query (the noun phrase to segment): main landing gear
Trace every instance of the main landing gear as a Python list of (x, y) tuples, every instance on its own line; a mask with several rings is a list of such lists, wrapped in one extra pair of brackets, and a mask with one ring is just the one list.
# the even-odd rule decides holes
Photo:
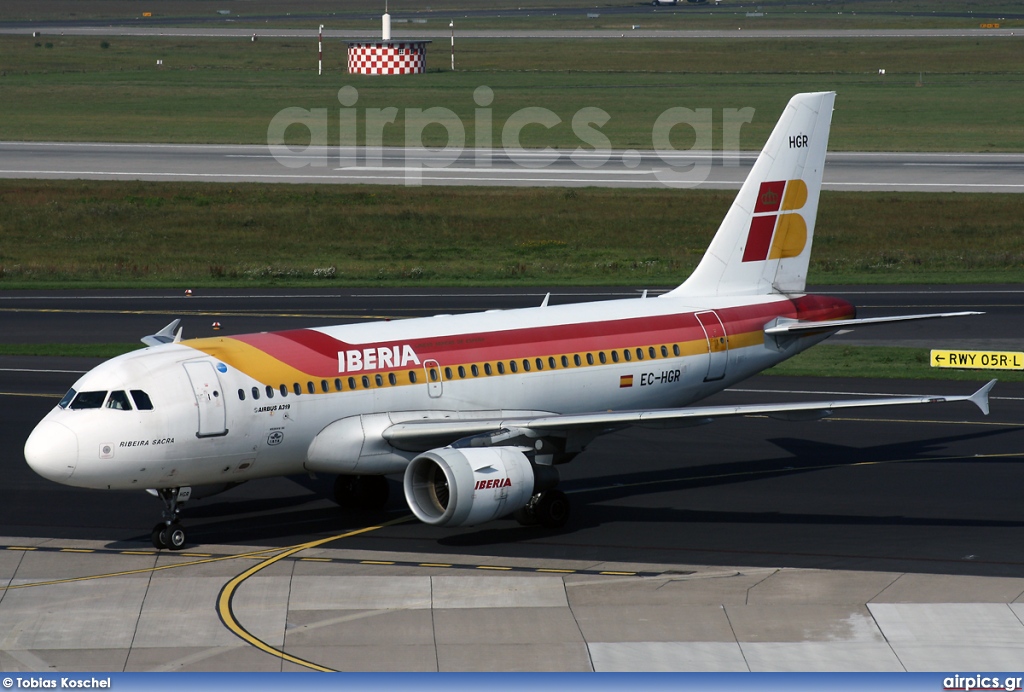
[(523, 526), (531, 526), (540, 525), (546, 528), (561, 528), (567, 523), (570, 513), (570, 503), (565, 493), (556, 489), (551, 489), (533, 495), (527, 505), (513, 514), (514, 518)]
[(163, 516), (164, 520), (154, 526), (151, 535), (153, 545), (158, 549), (180, 550), (184, 547), (187, 539), (185, 530), (179, 521), (180, 505), (184, 504), (191, 495), (191, 488), (158, 489), (156, 492), (164, 504)]
[(387, 503), (389, 495), (389, 487), (386, 477), (378, 475), (340, 475), (335, 479), (334, 490), (334, 496), (335, 502), (345, 509), (364, 510), (379, 510), (384, 508)]

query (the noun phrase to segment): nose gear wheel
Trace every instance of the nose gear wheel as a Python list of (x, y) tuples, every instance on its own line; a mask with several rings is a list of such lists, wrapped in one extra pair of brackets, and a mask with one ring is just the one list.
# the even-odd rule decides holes
[(158, 549), (181, 550), (187, 542), (187, 533), (179, 521), (180, 508), (178, 498), (180, 489), (176, 488), (162, 489), (157, 491), (164, 504), (163, 520), (154, 526), (151, 533), (152, 544)]

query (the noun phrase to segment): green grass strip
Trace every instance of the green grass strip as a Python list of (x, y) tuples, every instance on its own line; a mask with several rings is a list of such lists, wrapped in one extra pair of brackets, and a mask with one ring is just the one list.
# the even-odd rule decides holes
[(951, 369), (930, 367), (930, 350), (904, 347), (825, 345), (814, 347), (766, 371), (768, 375), (820, 377), (848, 377), (894, 379), (933, 379), (974, 381), (983, 382), (994, 378), (1003, 381), (1024, 382), (1024, 371)]
[(20, 344), (0, 344), (0, 356), (29, 356), (52, 357), (111, 358), (145, 347), (140, 343), (132, 344), (104, 343), (98, 344)]
[[(802, 91), (835, 90), (838, 94), (829, 145), (830, 151), (1024, 151), (1024, 128), (1020, 128), (1020, 94), (1024, 86), (1019, 37), (986, 38), (730, 39), (607, 39), (459, 39), (454, 73), (449, 70), (449, 45), (435, 40), (427, 49), (428, 74), (374, 79), (347, 74), (345, 44), (333, 38), (325, 48), (325, 75), (317, 76), (313, 38), (235, 38), (0, 36), (0, 78), (5, 96), (0, 140), (42, 140), (266, 144), (270, 121), (284, 108), (323, 109), (329, 145), (340, 141), (339, 87), (356, 86), (359, 100), (353, 106), (362, 143), (376, 109), (395, 108), (394, 123), (380, 128), (383, 145), (406, 145), (406, 117), (414, 110), (442, 107), (455, 114), (470, 144), (482, 136), (501, 147), (504, 127), (519, 109), (537, 107), (551, 110), (561, 121), (551, 127), (530, 124), (521, 131), (519, 142), (526, 147), (588, 148), (571, 123), (582, 108), (600, 108), (611, 117), (599, 130), (615, 148), (650, 149), (656, 119), (669, 108), (704, 109), (714, 149), (724, 146), (726, 109), (753, 109), (753, 119), (739, 129), (738, 147), (759, 150), (791, 95)], [(488, 118), (478, 119), (474, 91), (484, 85), (494, 90)], [(684, 150), (696, 145), (694, 130), (684, 125), (673, 129), (672, 146)], [(448, 129), (432, 123), (422, 133), (426, 146), (445, 146)], [(294, 125), (286, 134), (297, 147), (309, 142), (308, 129)]]
[[(27, 288), (255, 286), (531, 286), (588, 285), (675, 286), (682, 282), (699, 262), (735, 195), (734, 191), (449, 187), (333, 186), (193, 183), (0, 180), (0, 289)], [(918, 283), (992, 283), (1021, 281), (1024, 244), (1019, 228), (1019, 194), (822, 193), (809, 276), (811, 284)]]

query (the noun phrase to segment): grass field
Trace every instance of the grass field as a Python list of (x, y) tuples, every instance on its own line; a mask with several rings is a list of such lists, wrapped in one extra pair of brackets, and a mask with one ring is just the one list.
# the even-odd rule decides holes
[(765, 374), (796, 376), (831, 377), (855, 377), (952, 380), (971, 381), (982, 383), (992, 379), (1009, 382), (1024, 382), (1024, 372), (1019, 371), (934, 368), (930, 366), (929, 350), (903, 347), (869, 346), (863, 347), (833, 345), (825, 343), (812, 348), (768, 370)]
[[(335, 186), (0, 180), (0, 288), (59, 286), (296, 285), (675, 285), (687, 276), (701, 256), (736, 193), (729, 191), (583, 189)], [(877, 283), (1019, 281), (1024, 260), (1024, 236), (1020, 232), (1018, 195), (966, 194), (822, 193), (809, 280), (814, 283)]]
[[(326, 74), (317, 78), (315, 40), (179, 39), (92, 38), (0, 36), (0, 140), (38, 140), (266, 143), (268, 123), (285, 107), (327, 108), (329, 142), (337, 142), (339, 117), (338, 88), (349, 84), (358, 88), (357, 114), (362, 121), (368, 109), (396, 107), (396, 123), (383, 128), (384, 145), (405, 144), (404, 109), (441, 106), (451, 109), (464, 125), (468, 143), (475, 140), (475, 89), (483, 84), (493, 89), (491, 142), (501, 143), (501, 129), (513, 112), (532, 105), (552, 110), (562, 122), (549, 130), (535, 124), (523, 130), (522, 145), (573, 148), (582, 144), (571, 128), (572, 116), (582, 107), (603, 108), (612, 118), (601, 130), (616, 148), (650, 148), (654, 121), (668, 107), (711, 108), (714, 147), (722, 147), (723, 108), (755, 108), (754, 120), (741, 129), (740, 148), (759, 149), (790, 95), (801, 90), (837, 90), (838, 98), (830, 145), (831, 150), (1024, 151), (1024, 63), (1021, 39), (704, 40), (695, 41), (643, 39), (551, 41), (459, 41), (456, 72), (440, 71), (448, 62), (447, 45), (430, 44), (427, 75), (390, 78), (348, 76), (342, 68), (344, 46), (336, 41), (327, 47)], [(443, 127), (431, 124), (424, 133), (424, 143), (440, 147), (447, 141)], [(674, 146), (683, 149), (693, 146), (693, 131), (679, 126), (673, 132)], [(291, 127), (287, 137), (297, 145), (309, 139), (305, 128)]]

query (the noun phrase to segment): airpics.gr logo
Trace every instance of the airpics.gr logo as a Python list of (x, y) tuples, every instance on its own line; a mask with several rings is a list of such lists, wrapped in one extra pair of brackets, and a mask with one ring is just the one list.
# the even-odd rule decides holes
[(801, 180), (763, 182), (760, 186), (742, 259), (743, 262), (760, 261), (798, 256), (806, 246), (807, 230), (805, 219), (796, 211), (803, 208), (807, 200), (807, 185)]

